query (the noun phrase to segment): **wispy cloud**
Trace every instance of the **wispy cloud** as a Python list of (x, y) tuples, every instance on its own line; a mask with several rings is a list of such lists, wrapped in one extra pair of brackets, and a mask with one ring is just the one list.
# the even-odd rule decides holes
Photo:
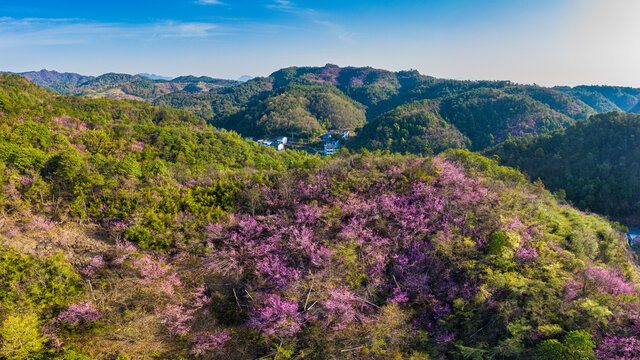
[(272, 2), (266, 5), (267, 8), (277, 10), (286, 13), (297, 15), (323, 27), (327, 33), (335, 37), (344, 42), (351, 43), (354, 35), (352, 32), (347, 31), (345, 27), (332, 21), (326, 20), (327, 16), (316, 10), (311, 8), (298, 7), (297, 4), (289, 0), (272, 0)]
[(186, 23), (166, 22), (161, 24), (157, 24), (155, 30), (160, 37), (168, 38), (173, 37), (179, 37), (183, 38), (190, 37), (205, 37), (213, 35), (212, 30), (217, 29), (218, 25), (207, 23)]
[(204, 38), (218, 35), (221, 30), (217, 24), (210, 23), (169, 21), (139, 24), (109, 23), (94, 22), (77, 19), (50, 19), (30, 18), (16, 19), (3, 16), (0, 20), (0, 47), (9, 47), (33, 45), (64, 45), (87, 44), (105, 40), (132, 40), (147, 41), (155, 39), (172, 38)]
[(215, 0), (196, 0), (195, 2), (196, 4), (205, 5), (224, 5), (225, 3), (221, 2), (223, 1)]
[(336, 37), (340, 40), (349, 43), (353, 43), (353, 38), (354, 34), (346, 29), (341, 25), (328, 21), (319, 20), (315, 19), (313, 22), (324, 27), (328, 32), (330, 34)]
[(294, 4), (292, 1), (284, 0), (275, 0), (271, 3), (266, 5), (267, 8), (290, 12), (294, 11), (298, 9)]

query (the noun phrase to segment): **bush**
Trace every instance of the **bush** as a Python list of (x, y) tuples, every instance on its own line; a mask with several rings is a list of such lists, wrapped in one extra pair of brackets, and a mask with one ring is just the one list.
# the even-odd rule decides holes
[(2, 342), (0, 346), (0, 354), (10, 360), (32, 359), (43, 350), (46, 339), (41, 335), (39, 327), (40, 323), (37, 315), (33, 313), (26, 313), (7, 316), (0, 326), (0, 338), (2, 338)]

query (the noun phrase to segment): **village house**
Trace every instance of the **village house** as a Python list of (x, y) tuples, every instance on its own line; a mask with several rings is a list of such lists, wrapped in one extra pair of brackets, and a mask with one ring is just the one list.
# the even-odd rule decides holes
[(339, 148), (340, 150), (340, 144), (338, 140), (333, 140), (335, 141), (326, 141), (324, 144), (324, 148), (322, 154), (325, 155), (332, 155), (336, 153)]
[(285, 137), (279, 137), (274, 141), (262, 139), (256, 140), (248, 136), (247, 140), (253, 141), (261, 145), (262, 145), (270, 147), (274, 147), (277, 151), (284, 151), (285, 149), (285, 145), (287, 142), (287, 138)]

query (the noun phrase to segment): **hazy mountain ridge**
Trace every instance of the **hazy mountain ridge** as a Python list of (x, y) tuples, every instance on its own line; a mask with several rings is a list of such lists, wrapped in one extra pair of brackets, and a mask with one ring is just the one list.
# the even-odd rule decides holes
[(591, 106), (598, 112), (618, 111), (635, 113), (639, 112), (640, 93), (640, 89), (628, 87), (610, 86), (588, 86), (587, 85), (572, 87), (555, 87), (556, 90), (575, 96)]
[(174, 78), (155, 74), (145, 73), (140, 73), (136, 75), (138, 75), (144, 77), (146, 77), (152, 80), (164, 80), (168, 81), (173, 79)]
[(105, 97), (119, 99), (130, 99), (151, 102), (156, 98), (176, 91), (205, 92), (218, 87), (232, 86), (238, 84), (238, 81), (222, 79), (216, 79), (209, 77), (182, 76), (174, 79), (162, 77), (153, 78), (146, 74), (135, 75), (116, 73), (107, 73), (96, 77), (92, 76), (86, 76), (74, 73), (60, 73), (55, 71), (41, 70), (42, 71), (19, 73), (37, 84), (58, 93), (68, 95), (79, 95), (93, 97)]

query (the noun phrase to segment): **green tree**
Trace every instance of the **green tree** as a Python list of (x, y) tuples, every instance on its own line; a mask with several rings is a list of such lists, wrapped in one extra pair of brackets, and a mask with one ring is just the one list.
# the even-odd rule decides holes
[(9, 360), (33, 359), (37, 354), (43, 350), (46, 339), (41, 334), (39, 328), (40, 323), (36, 314), (32, 313), (9, 315), (2, 323), (0, 327), (0, 336), (2, 339), (0, 346), (0, 354)]
[(550, 339), (545, 341), (538, 345), (537, 350), (537, 360), (595, 360), (596, 358), (593, 352), (595, 345), (591, 334), (584, 330), (576, 330), (568, 333), (565, 337), (562, 343), (556, 339)]

